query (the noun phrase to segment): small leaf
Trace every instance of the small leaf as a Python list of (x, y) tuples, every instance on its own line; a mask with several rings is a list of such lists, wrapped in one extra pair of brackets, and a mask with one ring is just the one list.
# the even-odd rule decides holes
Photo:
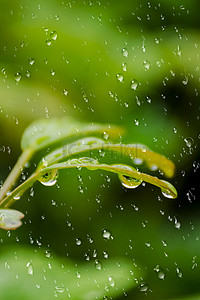
[(10, 209), (0, 209), (0, 228), (7, 230), (10, 230), (15, 229), (21, 226), (21, 224), (22, 224), (20, 220), (25, 216), (20, 212), (16, 210)]
[(142, 173), (138, 171), (134, 168), (128, 165), (122, 164), (109, 165), (105, 164), (99, 164), (97, 160), (91, 158), (85, 157), (81, 158), (71, 159), (65, 162), (55, 164), (49, 167), (47, 167), (41, 170), (41, 174), (54, 170), (69, 168), (80, 168), (84, 167), (90, 170), (95, 170), (99, 169), (112, 172), (119, 174), (120, 180), (123, 181), (121, 176), (126, 176), (126, 184), (128, 188), (127, 180), (131, 181), (129, 188), (133, 188), (133, 182), (137, 182), (137, 186), (143, 181), (147, 182), (160, 188), (161, 188), (163, 195), (168, 198), (177, 198), (177, 192), (174, 186), (168, 182), (152, 176), (147, 174)]
[(84, 135), (91, 133), (105, 133), (113, 135), (118, 136), (122, 130), (118, 127), (114, 126), (111, 127), (107, 125), (101, 124), (93, 124), (91, 125), (87, 123), (81, 122), (75, 120), (71, 117), (66, 117), (62, 118), (53, 119), (45, 120), (38, 120), (32, 123), (25, 131), (22, 137), (21, 142), (21, 146), (22, 150), (29, 148), (33, 149), (35, 151), (43, 148), (49, 145), (66, 139), (70, 137)]

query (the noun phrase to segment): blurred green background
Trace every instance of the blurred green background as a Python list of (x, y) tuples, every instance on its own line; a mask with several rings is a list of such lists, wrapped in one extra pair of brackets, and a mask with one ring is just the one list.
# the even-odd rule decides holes
[[(148, 185), (139, 187), (135, 190), (127, 190), (121, 186), (116, 175), (99, 171), (77, 170), (61, 171), (57, 186), (47, 188), (36, 182), (32, 191), (28, 191), (14, 207), (25, 214), (23, 226), (12, 232), (0, 231), (0, 287), (1, 299), (52, 299), (56, 297), (63, 299), (200, 299), (199, 269), (200, 257), (199, 185), (200, 103), (199, 91), (200, 81), (199, 45), (200, 37), (200, 26), (197, 0), (157, 1), (84, 1), (28, 0), (10, 1), (0, 0), (0, 26), (1, 30), (0, 49), (0, 159), (1, 165), (0, 174), (1, 186), (20, 154), (20, 138), (26, 127), (36, 118), (50, 118), (68, 115), (87, 122), (113, 123), (125, 127), (126, 133), (122, 139), (124, 143), (135, 142), (143, 143), (153, 150), (165, 155), (174, 161), (177, 167), (176, 176), (170, 181), (178, 188), (179, 197), (175, 201), (162, 197), (158, 189)], [(28, 170), (24, 172), (26, 176), (34, 169), (44, 152), (34, 157)], [(108, 281), (108, 289), (102, 278), (102, 286), (93, 280), (93, 276), (100, 276)], [(109, 240), (103, 237), (103, 229), (111, 233)], [(84, 273), (88, 280), (80, 279), (76, 272)], [(100, 294), (91, 294), (92, 288), (100, 290)], [(122, 261), (123, 272), (115, 266)], [(119, 156), (117, 162), (129, 162)], [(99, 262), (102, 270), (96, 270)], [(114, 279), (108, 279), (111, 272)], [(108, 162), (114, 161), (108, 157)]]

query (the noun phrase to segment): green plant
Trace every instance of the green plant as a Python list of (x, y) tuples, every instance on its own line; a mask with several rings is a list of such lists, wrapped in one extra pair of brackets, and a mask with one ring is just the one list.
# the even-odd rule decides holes
[[(113, 139), (121, 134), (122, 130), (115, 126), (108, 126), (100, 124), (96, 124), (90, 125), (76, 121), (70, 117), (57, 119), (37, 121), (29, 126), (25, 131), (22, 137), (21, 142), (22, 153), (15, 166), (6, 180), (0, 192), (0, 227), (8, 230), (15, 229), (21, 225), (20, 219), (24, 216), (21, 212), (12, 209), (8, 209), (15, 201), (19, 200), (25, 191), (33, 185), (36, 181), (40, 181), (44, 185), (51, 186), (56, 183), (58, 175), (58, 170), (72, 168), (86, 168), (90, 170), (102, 170), (117, 173), (123, 186), (132, 189), (138, 187), (143, 181), (154, 185), (160, 187), (164, 196), (170, 198), (177, 198), (177, 192), (173, 185), (166, 181), (150, 175), (142, 173), (130, 165), (122, 164), (108, 164), (102, 163), (95, 159), (92, 151), (97, 150), (101, 153), (105, 151), (110, 151), (126, 155), (136, 163), (141, 163), (145, 161), (148, 167), (153, 170), (158, 168), (166, 177), (172, 177), (174, 173), (175, 167), (172, 161), (163, 156), (148, 149), (146, 146), (138, 144), (118, 144), (108, 141), (109, 136)], [(21, 172), (27, 165), (34, 153), (53, 144), (56, 149), (42, 158), (36, 169), (31, 176), (13, 190), (12, 189)], [(82, 152), (89, 152), (94, 157), (78, 157)], [(92, 135), (98, 135), (100, 132), (104, 138), (93, 137)], [(82, 139), (71, 141), (72, 138), (78, 137)]]

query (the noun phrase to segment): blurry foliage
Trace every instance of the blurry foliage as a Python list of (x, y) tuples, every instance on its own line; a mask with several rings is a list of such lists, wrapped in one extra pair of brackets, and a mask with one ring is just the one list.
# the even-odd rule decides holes
[[(87, 122), (115, 123), (126, 128), (126, 136), (122, 138), (123, 143), (141, 142), (145, 144), (155, 151), (164, 154), (175, 162), (177, 166), (176, 176), (173, 184), (178, 188), (179, 198), (173, 202), (160, 197), (152, 186), (139, 186), (133, 193), (121, 187), (114, 175), (107, 175), (96, 172), (92, 174), (85, 170), (61, 172), (57, 187), (45, 188), (38, 184), (33, 193), (27, 192), (15, 207), (25, 213), (25, 224), (15, 232), (9, 234), (1, 231), (0, 243), (7, 246), (5, 253), (1, 253), (1, 292), (5, 299), (13, 299), (12, 288), (15, 292), (15, 298), (32, 299), (31, 294), (44, 300), (44, 293), (23, 275), (30, 259), (34, 259), (34, 252), (50, 248), (63, 262), (68, 255), (70, 260), (85, 262), (86, 269), (89, 263), (86, 258), (90, 257), (95, 270), (95, 258), (106, 263), (105, 252), (109, 254), (108, 262), (117, 261), (116, 257), (125, 257), (139, 265), (141, 269), (139, 284), (148, 283), (147, 291), (142, 291), (142, 287), (129, 290), (128, 280), (124, 282), (124, 294), (120, 291), (121, 299), (198, 299), (200, 292), (199, 281), (199, 202), (199, 186), (196, 182), (199, 176), (199, 80), (200, 76), (199, 59), (200, 36), (199, 27), (198, 1), (145, 1), (137, 0), (124, 2), (120, 1), (8, 1), (2, 0), (0, 12), (1, 39), (0, 50), (0, 105), (1, 163), (0, 178), (2, 183), (13, 166), (20, 152), (19, 142), (21, 134), (29, 123), (37, 118), (48, 118), (66, 116), (72, 116)], [(45, 286), (43, 291), (53, 290), (52, 281), (63, 276), (58, 269), (47, 282), (40, 280)], [(41, 155), (47, 155), (46, 151), (42, 150), (32, 158), (30, 173), (35, 169), (34, 164), (39, 162)], [(112, 232), (113, 239), (105, 240), (102, 235), (103, 228)], [(18, 251), (23, 258), (18, 262), (13, 253)], [(108, 157), (108, 162), (116, 163), (118, 157)], [(5, 261), (12, 261), (12, 268), (7, 270)], [(163, 281), (159, 277), (159, 267), (165, 274)], [(26, 285), (21, 282), (26, 280), (29, 294), (25, 294)], [(81, 239), (81, 245), (77, 246), (75, 242), (77, 238)], [(53, 258), (51, 262), (57, 264), (57, 259)], [(44, 276), (38, 271), (38, 278)], [(17, 250), (18, 243), (23, 249)], [(40, 261), (40, 253), (35, 260)], [(124, 280), (129, 278), (126, 272)], [(98, 257), (93, 257), (96, 250)], [(74, 268), (75, 262), (70, 262)]]

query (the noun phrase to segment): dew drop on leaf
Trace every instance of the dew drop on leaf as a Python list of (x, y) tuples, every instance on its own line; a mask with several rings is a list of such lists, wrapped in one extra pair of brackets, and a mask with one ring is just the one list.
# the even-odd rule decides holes
[(58, 176), (58, 170), (53, 170), (44, 174), (43, 175), (39, 180), (43, 185), (48, 186), (52, 186), (56, 184)]
[(164, 197), (171, 199), (174, 198), (170, 191), (167, 189), (161, 189), (161, 191)]

